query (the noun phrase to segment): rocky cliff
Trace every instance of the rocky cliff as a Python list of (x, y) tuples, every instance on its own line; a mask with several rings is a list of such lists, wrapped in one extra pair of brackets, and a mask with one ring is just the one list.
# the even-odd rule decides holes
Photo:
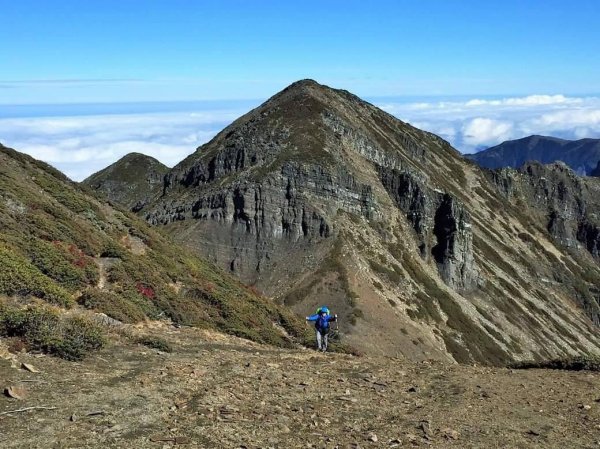
[(96, 191), (114, 203), (133, 211), (138, 211), (151, 201), (156, 195), (162, 191), (164, 175), (168, 172), (169, 168), (153, 158), (139, 153), (130, 153), (108, 167), (94, 174), (83, 181), (83, 185)]
[[(586, 256), (591, 256), (596, 262), (600, 262), (600, 180), (592, 177), (578, 177), (564, 162), (545, 165), (537, 163), (528, 163), (517, 170), (505, 169), (488, 172), (489, 178), (506, 198), (521, 205), (527, 205), (529, 215), (547, 230), (553, 240), (577, 260), (580, 267), (571, 267), (571, 271), (577, 274), (574, 281), (583, 279), (589, 281), (589, 286), (579, 285), (576, 294), (596, 325), (600, 325), (600, 291), (598, 287), (600, 280), (595, 271), (588, 268), (589, 262)], [(556, 272), (556, 278), (562, 281), (568, 280)]]
[(307, 79), (293, 84), (235, 122), (167, 173), (161, 197), (140, 212), (152, 225), (161, 226), (181, 242), (304, 315), (324, 302), (340, 314), (343, 339), (364, 351), (410, 357), (452, 359), (461, 362), (502, 363), (513, 359), (544, 358), (577, 353), (599, 353), (600, 339), (593, 323), (598, 299), (592, 286), (600, 271), (590, 252), (580, 247), (571, 249), (539, 219), (538, 209), (498, 190), (503, 183), (466, 160), (444, 140), (400, 121), (346, 91), (332, 89)]
[(518, 168), (529, 161), (535, 161), (545, 164), (561, 161), (565, 163), (580, 175), (590, 175), (600, 160), (600, 140), (587, 138), (578, 140), (568, 140), (545, 136), (534, 135), (520, 139), (508, 141), (471, 155), (466, 156), (483, 167), (495, 169), (506, 167)]

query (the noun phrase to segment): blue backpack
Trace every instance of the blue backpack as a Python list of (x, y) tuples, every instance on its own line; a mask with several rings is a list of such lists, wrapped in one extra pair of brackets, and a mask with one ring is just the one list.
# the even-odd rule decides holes
[(330, 326), (329, 321), (329, 315), (325, 314), (321, 315), (320, 315), (316, 321), (315, 326), (321, 333), (328, 333), (329, 331)]

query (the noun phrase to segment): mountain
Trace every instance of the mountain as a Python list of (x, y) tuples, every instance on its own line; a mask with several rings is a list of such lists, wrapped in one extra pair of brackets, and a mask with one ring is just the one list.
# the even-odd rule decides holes
[(466, 157), (474, 161), (481, 166), (493, 169), (507, 167), (517, 168), (529, 161), (535, 161), (545, 164), (557, 161), (563, 161), (580, 175), (590, 175), (600, 161), (600, 139), (583, 139), (574, 141), (544, 136), (535, 135), (519, 139), (505, 142), (474, 154), (465, 155)]
[(111, 201), (133, 211), (140, 210), (162, 191), (163, 179), (169, 168), (153, 158), (139, 153), (130, 153), (108, 167), (96, 173), (84, 180), (82, 184), (98, 192)]
[(597, 166), (596, 167), (590, 174), (590, 176), (599, 177), (600, 177), (600, 161), (599, 161)]
[(141, 322), (147, 319), (169, 318), (175, 323), (218, 329), (261, 342), (290, 346), (304, 338), (304, 324), (284, 308), (253, 292), (234, 278), (205, 261), (190, 254), (137, 217), (86, 194), (84, 190), (52, 167), (14, 150), (0, 146), (0, 294), (0, 337), (17, 332), (6, 328), (6, 323), (15, 322), (3, 309), (9, 298), (15, 298), (19, 304), (51, 304), (70, 311), (88, 309), (125, 323)]
[[(598, 354), (600, 350), (599, 264), (596, 243), (597, 228), (593, 181), (580, 181), (571, 170), (544, 183), (539, 174), (497, 173), (480, 169), (439, 137), (410, 126), (348, 92), (305, 80), (294, 83), (229, 126), (164, 175), (163, 193), (139, 212), (151, 224), (161, 228), (185, 247), (209, 259), (303, 316), (325, 303), (340, 315), (340, 328), (346, 342), (364, 352), (420, 359), (436, 358), (467, 363), (503, 364), (510, 360), (545, 359), (574, 354)], [(510, 179), (524, 177), (509, 190)], [(567, 216), (572, 207), (578, 214)]]

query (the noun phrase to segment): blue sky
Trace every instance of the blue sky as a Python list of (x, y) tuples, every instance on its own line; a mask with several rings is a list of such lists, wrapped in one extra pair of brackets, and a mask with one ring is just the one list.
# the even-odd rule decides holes
[(317, 1), (82, 0), (0, 0), (2, 35), (0, 42), (0, 141), (53, 164), (78, 180), (130, 151), (147, 152), (172, 165), (241, 114), (297, 79), (311, 78), (333, 87), (345, 88), (377, 104), (402, 119), (441, 135), (464, 152), (536, 132), (570, 138), (600, 137), (600, 61), (598, 57), (600, 4), (595, 0), (544, 0), (488, 2), (467, 0)]
[(0, 0), (3, 36), (0, 42), (2, 103), (49, 103), (64, 102), (189, 100), (267, 97), (295, 80), (308, 77), (367, 96), (432, 95), (505, 95), (556, 92), (567, 94), (586, 94), (600, 92), (600, 58), (596, 58), (600, 35), (598, 20), (600, 6), (596, 0), (548, 0), (487, 2), (467, 0), (356, 1), (352, 0), (288, 1), (109, 0)]

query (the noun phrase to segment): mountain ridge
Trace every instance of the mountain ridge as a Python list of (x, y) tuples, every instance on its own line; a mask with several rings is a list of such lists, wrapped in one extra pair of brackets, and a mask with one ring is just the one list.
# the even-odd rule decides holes
[(207, 262), (190, 254), (134, 215), (87, 194), (85, 190), (52, 167), (14, 150), (0, 145), (0, 258), (2, 265), (0, 272), (0, 334), (4, 334), (4, 306), (14, 303), (18, 309), (24, 306), (36, 307), (50, 304), (60, 308), (60, 313), (76, 313), (98, 317), (99, 313), (123, 323), (136, 323), (148, 320), (167, 319), (176, 324), (215, 328), (253, 340), (283, 346), (302, 344), (304, 340), (303, 323), (288, 311), (250, 290), (238, 281)]
[(474, 154), (464, 155), (484, 167), (493, 169), (507, 167), (518, 168), (529, 161), (537, 161), (544, 164), (551, 163), (557, 160), (563, 161), (580, 175), (590, 175), (600, 161), (600, 139), (587, 138), (576, 140), (569, 140), (546, 136), (534, 135), (518, 139), (504, 142)]

